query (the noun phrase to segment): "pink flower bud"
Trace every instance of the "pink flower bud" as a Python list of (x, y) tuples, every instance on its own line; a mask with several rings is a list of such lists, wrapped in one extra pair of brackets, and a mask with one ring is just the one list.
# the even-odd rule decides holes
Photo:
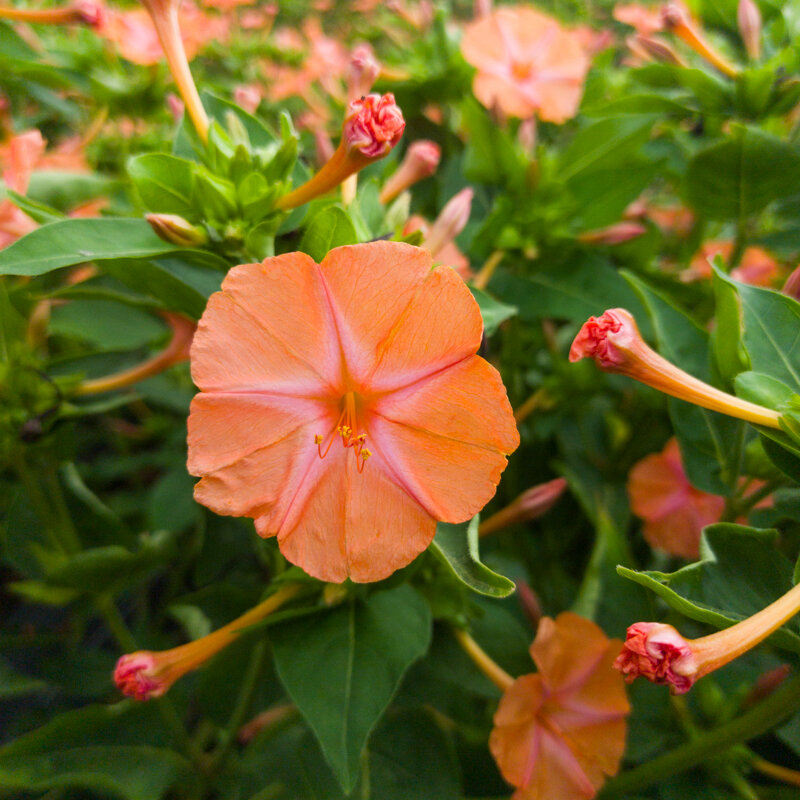
[(800, 300), (800, 265), (797, 266), (786, 280), (782, 289), (782, 293), (791, 297), (797, 300)]
[(748, 55), (752, 60), (756, 60), (760, 57), (761, 47), (762, 19), (759, 9), (754, 0), (739, 0), (737, 12), (737, 20), (740, 33)]
[(166, 98), (167, 106), (175, 122), (180, 122), (183, 116), (185, 110), (185, 106), (182, 100), (176, 95), (172, 93), (169, 93)]
[(261, 93), (258, 87), (253, 85), (243, 85), (235, 88), (234, 93), (234, 100), (236, 104), (251, 114), (255, 112), (261, 101)]
[(400, 140), (405, 127), (405, 123), (402, 112), (396, 103), (393, 94), (388, 93), (382, 96), (375, 94), (369, 94), (362, 98), (350, 102), (344, 123), (343, 140), (348, 151), (357, 150), (364, 156), (371, 159), (385, 157)]
[(628, 38), (627, 43), (631, 50), (647, 59), (679, 66), (685, 67), (686, 63), (670, 45), (662, 39), (655, 36), (646, 36), (637, 34)]
[(624, 674), (626, 682), (631, 682), (641, 676), (659, 685), (669, 685), (672, 693), (681, 694), (689, 691), (698, 676), (698, 669), (690, 644), (670, 625), (658, 623), (636, 623), (628, 628), (626, 641), (620, 654), (614, 662), (614, 667)]
[(402, 162), (383, 187), (379, 198), (383, 204), (390, 202), (402, 192), (419, 181), (434, 174), (440, 161), (441, 153), (439, 145), (429, 140), (417, 140), (410, 145)]
[(154, 653), (147, 651), (138, 651), (132, 654), (124, 655), (118, 660), (113, 677), (115, 683), (122, 693), (139, 701), (144, 701), (159, 697), (166, 693), (173, 681), (164, 680), (161, 675), (164, 671), (164, 666), (160, 666)]
[(558, 478), (535, 486), (527, 490), (520, 495), (510, 504), (486, 519), (481, 524), (479, 530), (480, 536), (484, 536), (511, 525), (536, 519), (544, 514), (556, 503), (567, 487), (567, 481), (563, 478)]
[(600, 229), (583, 233), (578, 236), (579, 241), (588, 244), (615, 245), (623, 243), (642, 235), (647, 231), (647, 227), (638, 222), (625, 221)]
[(83, 21), (87, 24), (93, 27), (98, 28), (102, 27), (105, 22), (107, 14), (105, 6), (98, 0), (77, 0), (74, 6)]
[(424, 242), (424, 246), (431, 252), (434, 257), (462, 231), (468, 222), (471, 211), (471, 205), (474, 193), (469, 187), (462, 190), (457, 194), (446, 204), (433, 224)]
[(360, 98), (369, 92), (380, 74), (380, 66), (374, 55), (372, 48), (369, 44), (363, 43), (356, 46), (351, 53), (347, 73), (348, 99), (352, 101)]

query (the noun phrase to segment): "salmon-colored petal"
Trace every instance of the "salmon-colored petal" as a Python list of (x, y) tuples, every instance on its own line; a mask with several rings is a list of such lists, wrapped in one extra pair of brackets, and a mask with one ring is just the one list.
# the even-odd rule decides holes
[[(283, 439), (301, 427), (317, 422), (318, 433), (323, 434), (332, 428), (336, 420), (335, 411), (331, 406), (312, 400), (276, 395), (250, 394), (200, 393), (193, 399), (188, 420), (188, 469), (191, 474), (201, 476), (230, 465), (255, 452)], [(313, 438), (308, 438), (307, 447), (313, 448)]]
[(372, 373), (380, 357), (379, 349), (390, 334), (398, 320), (414, 298), (432, 268), (432, 258), (427, 250), (402, 243), (381, 241), (366, 244), (340, 247), (331, 251), (320, 264), (320, 269), (334, 316), (343, 353), (350, 376), (359, 384), (364, 384)]
[(628, 492), (632, 510), (639, 517), (646, 520), (656, 520), (672, 512), (686, 502), (688, 491), (688, 482), (659, 454), (653, 454), (636, 463), (629, 473)]
[(586, 680), (607, 652), (609, 647), (609, 641), (601, 629), (592, 621), (571, 612), (563, 612), (554, 620), (546, 616), (540, 622), (535, 639), (530, 648), (531, 655), (550, 691), (564, 690)]
[(279, 343), (281, 347), (322, 377), (332, 387), (340, 387), (342, 375), (341, 353), (325, 290), (316, 263), (304, 253), (294, 252), (266, 259), (262, 264), (242, 265), (231, 270), (223, 281), (222, 290), (247, 312)]
[(479, 307), (463, 281), (454, 270), (447, 267), (437, 267), (425, 280), (378, 349), (376, 367), (369, 381), (373, 392), (387, 391), (409, 384), (473, 355), (481, 344), (483, 325)]
[(492, 16), (471, 22), (465, 26), (461, 42), (461, 51), (466, 61), (479, 69), (491, 68), (493, 65), (505, 63), (508, 59), (506, 37), (500, 27), (497, 15)]
[(477, 99), (488, 109), (498, 105), (504, 114), (521, 119), (526, 119), (534, 115), (538, 107), (538, 94), (536, 99), (532, 98), (530, 92), (523, 91), (523, 87), (517, 85), (499, 76), (487, 73), (478, 73), (475, 77), (473, 83), (473, 91)]
[(575, 116), (578, 110), (583, 94), (583, 87), (582, 80), (577, 83), (573, 80), (563, 80), (542, 82), (536, 87), (539, 95), (538, 110), (538, 116), (544, 121), (561, 124)]
[(340, 582), (348, 577), (357, 583), (381, 580), (411, 561), (431, 543), (437, 522), (410, 496), (384, 473), (379, 454), (373, 455), (359, 474), (354, 454), (335, 442), (325, 459), (314, 465), (277, 535), (281, 551), (291, 562), (300, 566), (310, 575), (329, 582)]

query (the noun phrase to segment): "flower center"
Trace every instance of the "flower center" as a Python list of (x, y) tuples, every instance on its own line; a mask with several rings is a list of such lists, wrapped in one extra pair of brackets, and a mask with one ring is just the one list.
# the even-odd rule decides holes
[(524, 61), (512, 60), (511, 70), (512, 74), (515, 79), (522, 81), (529, 79), (532, 75), (533, 67), (529, 61)]
[[(342, 411), (334, 428), (327, 436), (315, 435), (314, 440), (317, 446), (320, 458), (324, 458), (328, 453), (336, 437), (340, 437), (343, 447), (352, 449), (355, 454), (358, 472), (362, 472), (366, 461), (372, 454), (365, 446), (366, 438), (366, 433), (358, 433), (358, 425), (356, 409), (356, 397), (354, 392), (347, 392), (342, 401)], [(322, 448), (324, 440), (330, 437), (326, 447)]]

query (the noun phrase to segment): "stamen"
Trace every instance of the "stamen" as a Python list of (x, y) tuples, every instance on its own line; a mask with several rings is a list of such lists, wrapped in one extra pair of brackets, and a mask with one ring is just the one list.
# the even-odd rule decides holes
[(367, 435), (363, 433), (356, 434), (357, 422), (355, 396), (354, 392), (348, 392), (344, 398), (344, 407), (334, 428), (335, 433), (331, 432), (329, 441), (323, 452), (322, 445), (325, 437), (317, 434), (314, 438), (314, 442), (317, 446), (320, 458), (324, 458), (328, 453), (337, 435), (341, 438), (342, 445), (346, 448), (352, 448), (356, 457), (357, 468), (359, 473), (363, 472), (364, 463), (371, 454), (365, 447)]

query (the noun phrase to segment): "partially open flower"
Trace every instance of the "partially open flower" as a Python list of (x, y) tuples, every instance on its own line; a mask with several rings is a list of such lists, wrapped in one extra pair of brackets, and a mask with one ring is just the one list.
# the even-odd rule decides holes
[(621, 652), (614, 662), (614, 667), (624, 674), (626, 681), (631, 682), (640, 675), (657, 684), (668, 685), (672, 694), (682, 694), (688, 691), (697, 680), (725, 665), (757, 645), (800, 611), (800, 585), (796, 585), (780, 598), (756, 614), (728, 628), (698, 639), (686, 639), (673, 627), (667, 624), (638, 622), (628, 628), (626, 641)]
[(390, 202), (402, 192), (419, 181), (434, 174), (438, 166), (441, 156), (441, 149), (437, 143), (427, 140), (419, 140), (412, 143), (409, 147), (402, 162), (386, 182), (380, 193), (380, 201), (385, 204)]
[(573, 613), (564, 612), (554, 620), (546, 617), (542, 619), (530, 652), (539, 669), (539, 673), (521, 676), (507, 688), (495, 715), (489, 746), (504, 778), (517, 789), (511, 800), (586, 800), (593, 797), (606, 778), (617, 773), (625, 747), (626, 717), (630, 709), (623, 682), (611, 667), (619, 640), (609, 640), (596, 624)]
[(402, 113), (392, 94), (388, 93), (382, 96), (373, 93), (350, 103), (345, 118), (340, 143), (333, 155), (309, 181), (280, 198), (276, 204), (276, 208), (286, 210), (296, 207), (339, 186), (345, 179), (362, 169), (374, 160), (388, 154), (401, 138), (405, 125)]
[(697, 379), (669, 362), (649, 347), (642, 338), (633, 316), (625, 309), (618, 308), (609, 310), (599, 317), (591, 317), (580, 330), (572, 344), (569, 355), (571, 362), (590, 356), (602, 370), (629, 376), (667, 394), (705, 408), (742, 419), (752, 423), (779, 428), (777, 412), (730, 395)]

